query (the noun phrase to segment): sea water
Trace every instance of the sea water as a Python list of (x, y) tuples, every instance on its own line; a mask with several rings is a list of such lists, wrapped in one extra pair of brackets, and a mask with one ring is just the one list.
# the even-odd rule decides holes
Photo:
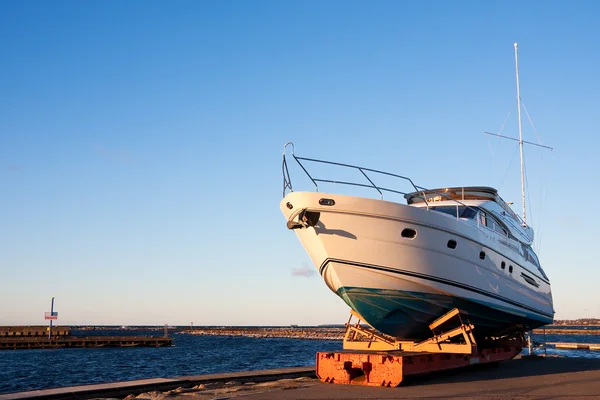
[[(319, 351), (337, 351), (342, 349), (342, 341), (206, 336), (176, 334), (173, 347), (93, 348), (77, 349), (19, 350), (0, 350), (0, 394), (27, 390), (162, 377), (164, 378), (214, 373), (315, 365), (315, 353)], [(574, 335), (548, 334), (545, 341), (556, 342), (600, 343), (600, 335)], [(600, 357), (600, 351), (574, 350), (560, 350), (547, 348), (547, 353), (571, 357)], [(99, 332), (89, 331), (84, 334), (90, 336), (101, 334), (123, 335), (123, 332)], [(543, 335), (534, 335), (534, 342), (543, 342)], [(156, 334), (156, 332), (135, 332), (146, 334)]]
[[(320, 351), (333, 351), (342, 349), (342, 341), (207, 336), (183, 334), (175, 334), (172, 347), (81, 348), (21, 350), (0, 350), (0, 393), (88, 384), (162, 377), (163, 378), (214, 373), (315, 365), (315, 352)], [(105, 331), (100, 332), (88, 331), (84, 335), (91, 336), (109, 333)], [(124, 335), (123, 331), (110, 333), (116, 335)], [(141, 332), (145, 334), (156, 334), (156, 332)]]

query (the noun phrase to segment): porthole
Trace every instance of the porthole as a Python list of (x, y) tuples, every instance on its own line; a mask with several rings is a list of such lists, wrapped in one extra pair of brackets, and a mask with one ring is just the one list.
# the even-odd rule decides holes
[(509, 267), (509, 273), (512, 273), (513, 271), (513, 267), (511, 264)]
[(416, 232), (414, 229), (406, 228), (401, 232), (401, 236), (404, 238), (410, 239), (414, 239), (415, 238), (417, 233)]
[(505, 263), (503, 260), (501, 263), (501, 268), (504, 269), (505, 269)]
[(448, 248), (455, 249), (457, 247), (457, 243), (456, 241), (451, 239), (451, 240), (448, 241), (447, 246)]
[(481, 251), (479, 255), (479, 258), (483, 260), (485, 259), (485, 252), (483, 251)]

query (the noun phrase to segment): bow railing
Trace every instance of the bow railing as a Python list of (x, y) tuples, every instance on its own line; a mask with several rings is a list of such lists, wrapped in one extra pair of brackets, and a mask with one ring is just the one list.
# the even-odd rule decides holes
[[(282, 167), (283, 179), (283, 198), (289, 189), (290, 193), (293, 189), (288, 167), (286, 156), (287, 147), (291, 146), (291, 155), (315, 186), (315, 191), (319, 191), (319, 183), (329, 183), (369, 188), (377, 191), (382, 200), (384, 196), (384, 192), (394, 193), (404, 195), (409, 193), (391, 188), (377, 185), (374, 181), (373, 175), (382, 175), (403, 180), (410, 183), (415, 192), (422, 192), (428, 190), (416, 185), (410, 178), (403, 176), (387, 172), (359, 166), (322, 160), (296, 156), (294, 152), (294, 146), (292, 142), (287, 142), (284, 146)], [(342, 167), (359, 171), (365, 179), (365, 183), (349, 181), (326, 179), (315, 176), (309, 172), (303, 162), (324, 164)], [(427, 200), (423, 194), (422, 200), (428, 205)]]
[[(291, 155), (300, 167), (315, 186), (315, 191), (319, 192), (319, 183), (326, 183), (368, 188), (377, 191), (382, 200), (384, 197), (384, 192), (399, 194), (404, 196), (409, 193), (393, 188), (377, 185), (375, 177), (378, 176), (392, 177), (409, 183), (414, 190), (411, 194), (421, 194), (413, 197), (414, 198), (421, 199), (429, 210), (431, 198), (428, 200), (427, 196), (432, 194), (453, 202), (457, 208), (456, 218), (459, 219), (459, 212), (458, 207), (462, 206), (478, 212), (476, 208), (469, 206), (445, 193), (432, 190), (417, 185), (408, 177), (379, 170), (348, 164), (296, 156), (293, 142), (287, 142), (284, 146), (282, 166), (283, 182), (283, 198), (288, 192), (292, 192), (293, 188), (286, 157), (287, 148), (291, 146)], [(306, 165), (308, 163), (315, 163), (336, 166), (359, 171), (361, 175), (365, 178), (364, 182), (327, 179), (322, 178), (310, 173)]]

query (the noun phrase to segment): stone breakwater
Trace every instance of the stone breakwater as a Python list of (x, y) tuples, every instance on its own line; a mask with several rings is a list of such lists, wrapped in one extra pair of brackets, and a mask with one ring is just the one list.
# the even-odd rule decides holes
[(600, 329), (557, 329), (553, 327), (547, 327), (544, 333), (544, 329), (535, 329), (533, 333), (540, 334), (544, 334), (542, 333), (551, 334), (575, 335), (600, 335)]
[[(265, 338), (286, 338), (310, 340), (342, 340), (346, 329), (342, 327), (250, 327), (211, 327), (209, 328), (198, 328), (182, 330), (178, 333), (206, 336), (221, 336), (242, 337)], [(564, 329), (552, 329), (552, 326), (545, 329), (545, 334), (563, 334), (567, 335), (584, 334), (600, 334), (600, 330)], [(544, 329), (536, 329), (532, 332), (536, 334), (542, 334)]]
[(290, 327), (265, 327), (259, 328), (227, 327), (217, 327), (213, 328), (199, 328), (183, 330), (180, 333), (205, 336), (223, 336), (242, 337), (265, 338), (288, 338), (308, 340), (342, 340), (345, 332), (345, 328), (321, 328), (317, 327), (305, 328), (300, 327), (296, 328)]

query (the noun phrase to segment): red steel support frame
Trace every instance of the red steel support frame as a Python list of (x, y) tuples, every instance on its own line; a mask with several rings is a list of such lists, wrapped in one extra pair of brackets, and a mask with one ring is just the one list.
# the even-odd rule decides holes
[[(462, 333), (455, 328), (445, 333), (436, 333), (436, 329), (452, 318), (460, 316), (461, 312), (455, 309), (439, 319), (440, 323), (432, 323), (433, 338), (419, 343), (411, 343), (407, 341), (392, 341), (374, 334), (371, 327), (363, 328), (359, 324), (353, 325), (348, 324), (344, 344), (344, 349), (352, 349), (338, 352), (317, 352), (316, 373), (321, 382), (341, 384), (357, 384), (373, 386), (394, 387), (399, 385), (406, 376), (430, 373), (478, 364), (495, 362), (512, 359), (521, 352), (524, 342), (522, 334), (518, 333), (501, 338), (492, 338), (486, 344), (486, 348), (478, 348), (471, 333), (474, 327), (461, 321)], [(354, 333), (358, 333), (363, 339), (357, 342)], [(458, 340), (466, 343), (450, 343)]]
[(317, 361), (316, 372), (319, 379), (325, 383), (348, 384), (357, 384), (373, 386), (394, 387), (398, 386), (406, 376), (423, 374), (464, 367), (476, 364), (481, 364), (512, 359), (522, 351), (522, 345), (484, 349), (475, 355), (466, 355), (442, 353), (423, 353), (393, 354), (394, 352), (383, 353), (321, 352), (317, 353)]

